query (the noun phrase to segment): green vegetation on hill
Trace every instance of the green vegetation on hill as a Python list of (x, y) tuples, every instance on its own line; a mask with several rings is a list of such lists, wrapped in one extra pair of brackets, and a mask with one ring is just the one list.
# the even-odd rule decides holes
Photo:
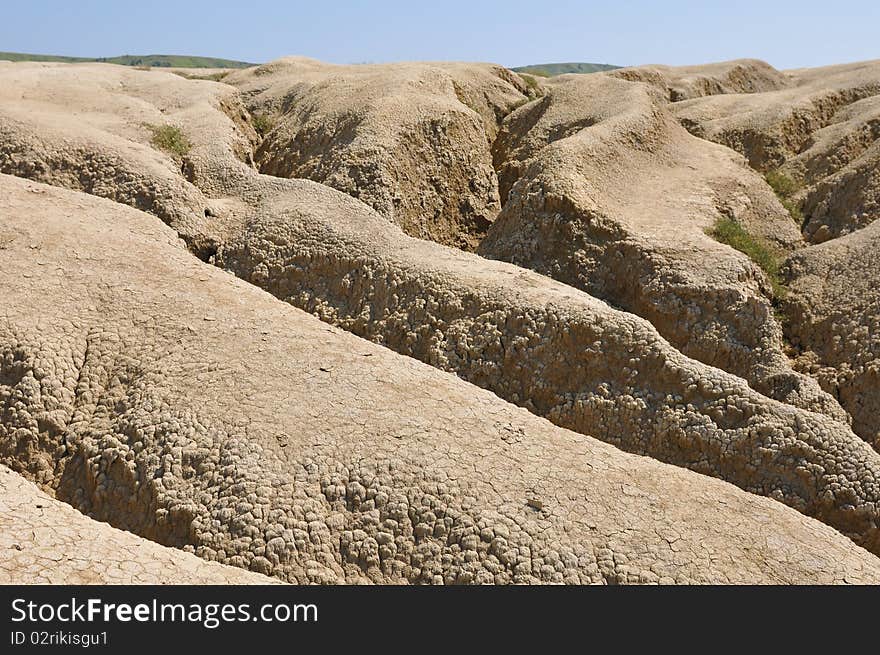
[(275, 121), (269, 116), (265, 114), (254, 114), (252, 120), (252, 124), (255, 130), (260, 137), (265, 137), (275, 126)]
[(156, 67), (205, 68), (245, 68), (255, 65), (250, 63), (218, 58), (191, 56), (167, 55), (127, 55), (112, 57), (94, 58), (72, 57), (49, 55), (0, 52), (0, 60), (17, 61), (61, 62), (68, 63), (95, 62), (109, 63), (129, 66)]
[(569, 73), (578, 73), (582, 74), (598, 72), (617, 69), (622, 67), (614, 65), (576, 62), (571, 62), (567, 63), (554, 63), (531, 65), (513, 68), (516, 73), (526, 73), (543, 77), (549, 77)]
[(779, 299), (785, 296), (785, 289), (783, 285), (781, 273), (782, 257), (778, 250), (763, 238), (749, 234), (741, 224), (729, 218), (720, 218), (707, 233), (716, 240), (729, 246), (745, 254), (765, 272), (771, 284), (775, 298)]
[(800, 205), (792, 198), (800, 189), (800, 185), (794, 180), (781, 171), (777, 169), (766, 173), (765, 179), (780, 199), (781, 203), (789, 213), (796, 224), (800, 227), (803, 223), (804, 217)]
[(152, 141), (153, 145), (171, 154), (181, 158), (188, 154), (192, 146), (192, 144), (183, 132), (177, 126), (167, 125), (151, 125), (147, 124), (146, 126), (153, 134)]

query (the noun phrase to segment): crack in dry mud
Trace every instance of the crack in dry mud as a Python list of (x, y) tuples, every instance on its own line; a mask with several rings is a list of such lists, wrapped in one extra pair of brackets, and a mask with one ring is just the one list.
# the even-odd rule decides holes
[[(880, 68), (782, 74), (754, 61), (685, 69), (634, 69), (542, 81), (539, 100), (523, 79), (498, 66), (456, 64), (343, 67), (290, 58), (227, 76), (221, 84), (150, 73), (82, 67), (75, 86), (67, 86), (63, 65), (0, 66), (6, 89), (46, 78), (31, 106), (3, 105), (0, 170), (151, 211), (175, 231), (161, 231), (135, 213), (3, 178), (4, 227), (13, 231), (0, 252), (13, 296), (49, 282), (29, 270), (16, 277), (22, 235), (51, 237), (44, 247), (64, 274), (64, 298), (48, 293), (47, 307), (61, 322), (36, 332), (20, 315), (3, 330), (1, 450), (4, 462), (91, 516), (201, 557), (298, 582), (603, 582), (873, 579), (877, 559), (802, 513), (827, 523), (874, 553), (880, 552), (880, 459), (877, 434), (876, 300), (870, 287), (847, 278), (840, 258), (854, 255), (871, 271), (875, 222), (819, 246), (806, 246), (768, 185), (729, 149), (689, 135), (719, 140), (702, 127), (704, 108), (735, 98), (768, 106), (828, 86), (863, 113)], [(705, 230), (721, 216), (738, 222), (787, 251), (786, 333), (798, 354), (792, 367), (763, 273), (744, 255), (711, 240)], [(123, 91), (102, 109), (107, 116), (83, 129), (39, 122), (59, 111), (57, 88), (87, 104), (91, 86), (108, 74), (124, 77)], [(155, 120), (183, 126), (193, 148), (182, 158), (156, 151), (127, 114), (125, 93), (154, 108)], [(343, 329), (471, 382), (475, 387), (361, 341), (371, 363), (350, 356), (357, 339), (314, 326), (310, 318), (256, 291), (256, 287)], [(110, 250), (87, 261), (65, 259), (61, 216), (93, 239), (107, 239)], [(810, 122), (812, 132), (871, 125), (837, 107)], [(234, 273), (250, 285), (212, 269), (179, 281), (174, 273), (205, 265), (181, 259), (180, 238), (199, 259)], [(728, 481), (748, 492), (599, 445), (592, 438)], [(723, 536), (736, 570), (706, 559), (707, 530)], [(870, 139), (854, 138), (840, 170), (871, 155)], [(816, 295), (815, 279), (832, 276), (855, 291)], [(696, 514), (692, 507), (721, 496), (737, 512)], [(144, 249), (142, 259), (124, 264), (109, 242), (124, 251), (126, 238)], [(647, 492), (613, 499), (618, 474)], [(768, 528), (784, 546), (748, 555)], [(48, 222), (30, 227), (16, 218), (31, 205)], [(262, 137), (254, 130), (255, 117), (269, 115), (278, 122)], [(500, 397), (549, 419), (562, 429), (511, 408)], [(812, 151), (804, 139), (789, 148), (794, 159)], [(870, 191), (859, 206), (870, 215)], [(107, 223), (79, 217), (86, 210)]]

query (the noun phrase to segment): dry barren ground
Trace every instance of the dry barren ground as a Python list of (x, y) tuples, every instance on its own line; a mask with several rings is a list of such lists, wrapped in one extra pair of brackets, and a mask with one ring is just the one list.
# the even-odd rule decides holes
[[(880, 63), (785, 73), (751, 60), (679, 69), (656, 66), (535, 81), (491, 64), (332, 65), (292, 57), (210, 81), (102, 64), (0, 64), (0, 279), (5, 294), (0, 329), (0, 456), (5, 494), (44, 498), (53, 511), (37, 518), (29, 501), (11, 502), (2, 517), (19, 527), (72, 512), (80, 533), (144, 548), (144, 569), (98, 572), (95, 580), (151, 580), (178, 565), (197, 580), (248, 581), (228, 565), (293, 582), (877, 582), (880, 578), (880, 447), (876, 259), (872, 110)], [(28, 579), (58, 580), (41, 568), (61, 544), (33, 542)], [(790, 119), (809, 104), (820, 114), (794, 142)], [(821, 186), (848, 177), (845, 213)], [(27, 551), (3, 549), (5, 571)], [(737, 230), (738, 242), (719, 236), (719, 224)], [(825, 192), (821, 212), (808, 199)]]

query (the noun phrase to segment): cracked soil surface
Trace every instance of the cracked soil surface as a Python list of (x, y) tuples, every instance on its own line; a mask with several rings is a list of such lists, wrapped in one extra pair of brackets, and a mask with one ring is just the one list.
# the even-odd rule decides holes
[[(875, 130), (880, 62), (782, 72), (754, 59), (682, 68), (653, 66), (535, 80), (492, 64), (433, 63), (339, 66), (288, 57), (211, 81), (103, 64), (0, 63), (0, 559), (0, 575), (12, 582), (146, 582), (245, 583), (272, 580), (302, 583), (880, 583), (880, 370)], [(720, 221), (733, 222), (774, 254), (779, 274), (709, 235)], [(792, 194), (779, 198), (763, 177), (771, 171), (795, 180)], [(185, 145), (170, 150), (154, 137), (160, 127), (179, 130)]]

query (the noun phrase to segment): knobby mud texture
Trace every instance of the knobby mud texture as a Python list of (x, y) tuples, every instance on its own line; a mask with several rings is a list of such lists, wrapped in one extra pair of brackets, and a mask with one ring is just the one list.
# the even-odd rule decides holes
[(514, 112), (506, 119), (496, 143), (496, 163), (501, 161), (501, 186), (510, 190), (503, 210), (479, 249), (480, 254), (534, 269), (645, 318), (686, 355), (745, 378), (758, 391), (776, 399), (847, 422), (846, 412), (810, 378), (793, 371), (783, 349), (782, 332), (772, 310), (773, 289), (760, 270), (743, 255), (712, 241), (705, 233), (720, 217), (736, 220), (783, 249), (794, 249), (799, 241), (797, 230), (764, 183), (729, 152), (689, 136), (653, 96), (649, 87), (602, 76), (570, 76), (551, 85), (545, 97)]
[[(876, 494), (880, 458), (844, 425), (823, 416), (776, 403), (750, 389), (742, 380), (684, 357), (659, 336), (647, 322), (611, 308), (592, 297), (510, 265), (495, 263), (377, 229), (381, 219), (354, 208), (322, 215), (331, 200), (303, 203), (292, 193), (275, 199), (256, 213), (243, 237), (220, 248), (217, 264), (336, 325), (465, 378), (562, 425), (635, 451), (729, 480), (750, 491), (774, 497), (806, 513), (821, 517), (865, 545), (877, 539), (873, 500), (860, 501), (865, 517), (851, 524), (853, 494)], [(833, 490), (850, 474), (849, 491), (832, 501)], [(844, 496), (847, 509), (834, 507)], [(348, 215), (348, 225), (334, 216)]]
[(880, 223), (875, 222), (865, 229), (807, 250), (791, 258), (787, 264), (791, 290), (786, 309), (790, 318), (788, 329), (792, 343), (799, 351), (798, 366), (818, 379), (824, 388), (836, 397), (853, 417), (853, 430), (880, 451), (880, 324)]
[[(181, 542), (198, 556), (298, 582), (879, 582), (878, 560), (829, 528), (768, 499), (748, 494), (722, 482), (625, 453), (585, 436), (556, 427), (465, 382), (335, 329), (192, 257), (179, 244), (175, 234), (152, 217), (104, 200), (0, 176), (6, 248), (0, 252), (0, 279), (13, 312), (0, 329), (2, 350), (0, 399), (7, 414), (0, 424), (3, 462), (50, 485), (59, 498), (150, 536)], [(86, 483), (81, 498), (64, 484), (68, 470)], [(28, 301), (35, 293), (44, 300), (39, 308)]]
[[(615, 475), (597, 465), (598, 452), (621, 458), (620, 475), (631, 481), (634, 458), (516, 410), (486, 392), (328, 327), (189, 257), (176, 235), (205, 259), (340, 327), (462, 377), (563, 426), (727, 480), (821, 519), (877, 553), (878, 455), (850, 431), (841, 407), (809, 378), (795, 374), (784, 356), (762, 273), (743, 256), (709, 239), (703, 232), (719, 216), (731, 217), (786, 249), (798, 248), (797, 229), (762, 180), (726, 149), (695, 139), (676, 126), (664, 104), (640, 83), (559, 79), (544, 85), (550, 99), (530, 102), (505, 119), (494, 150), (512, 180), (502, 217), (509, 216), (507, 244), (528, 255), (531, 268), (550, 254), (527, 245), (532, 232), (522, 208), (533, 202), (550, 213), (552, 226), (537, 232), (552, 245), (571, 226), (586, 235), (559, 247), (559, 260), (580, 276), (598, 261), (617, 261), (620, 289), (609, 275), (602, 290), (571, 282), (653, 321), (671, 346), (648, 322), (525, 269), (410, 238), (362, 202), (316, 183), (259, 175), (249, 164), (254, 135), (235, 88), (210, 82), (145, 80), (129, 71), (115, 73), (145, 98), (174, 95), (170, 117), (188, 126), (186, 182), (207, 201), (203, 212), (176, 232), (148, 233), (144, 216), (122, 220), (124, 237), (105, 231), (122, 219), (80, 194), (57, 201), (73, 208), (66, 229), (100, 230), (101, 256), (90, 257), (71, 241), (64, 252), (80, 264), (61, 266), (67, 276), (101, 267), (111, 235), (126, 257), (62, 297), (87, 300), (71, 309), (59, 299), (56, 319), (6, 320), (1, 370), (5, 461), (85, 511), (210, 559), (297, 581), (493, 582), (810, 579), (841, 580), (839, 551), (821, 546), (838, 559), (809, 573), (764, 553), (733, 573), (695, 549), (675, 558), (678, 576), (664, 563), (669, 542), (652, 529), (619, 529), (674, 487), (631, 496), (618, 488)], [(748, 507), (806, 526), (816, 525), (784, 508), (682, 470), (646, 462), (687, 482), (732, 494)], [(707, 504), (688, 495), (661, 509), (677, 534), (695, 535), (693, 507)], [(148, 265), (130, 257), (132, 231), (159, 249)], [(35, 272), (10, 279), (31, 293), (53, 262), (37, 258)], [(739, 545), (751, 538), (718, 526), (713, 504), (705, 531)], [(631, 176), (651, 181), (641, 203), (626, 202)], [(608, 194), (587, 200), (575, 190), (591, 179)], [(0, 232), (0, 256), (23, 242)], [(43, 383), (42, 353), (61, 371)], [(673, 313), (687, 317), (692, 335), (676, 332)], [(590, 172), (570, 167), (574, 161), (611, 163)], [(8, 212), (24, 214), (45, 187)], [(69, 222), (84, 213), (105, 217), (93, 224)], [(127, 139), (142, 138), (119, 111)], [(474, 103), (488, 136), (491, 116)], [(525, 130), (513, 130), (524, 114), (536, 120)], [(469, 92), (452, 86), (458, 103)], [(588, 107), (570, 114), (573, 101)]]
[(278, 581), (271, 578), (208, 562), (193, 555), (164, 547), (85, 517), (66, 504), (55, 499), (4, 466), (0, 465), (0, 560), (0, 584), (271, 584)]

